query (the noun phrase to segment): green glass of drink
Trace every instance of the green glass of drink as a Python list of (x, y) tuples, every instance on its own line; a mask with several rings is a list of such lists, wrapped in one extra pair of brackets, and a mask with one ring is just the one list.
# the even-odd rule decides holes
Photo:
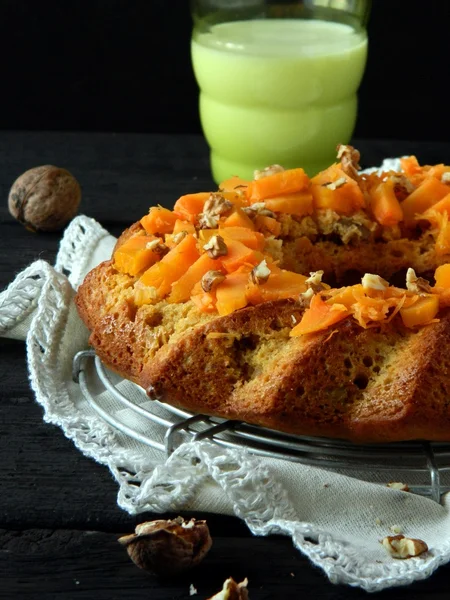
[(370, 0), (309, 0), (288, 2), (271, 0), (193, 0), (192, 7), (194, 26), (192, 40), (192, 63), (200, 91), (200, 114), (203, 131), (211, 150), (211, 170), (216, 183), (235, 175), (248, 179), (253, 178), (253, 171), (275, 163), (287, 168), (302, 166), (311, 176), (330, 165), (335, 160), (337, 144), (348, 143), (354, 130), (357, 113), (357, 91), (363, 75), (367, 54), (367, 35), (365, 27), (370, 9)]

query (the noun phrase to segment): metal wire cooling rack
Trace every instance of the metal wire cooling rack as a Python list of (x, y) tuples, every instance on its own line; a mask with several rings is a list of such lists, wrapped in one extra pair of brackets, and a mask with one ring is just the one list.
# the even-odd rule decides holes
[[(136, 387), (143, 402), (129, 399), (117, 387), (123, 381), (104, 366), (92, 349), (77, 353), (73, 361), (73, 380), (79, 384), (83, 395), (93, 409), (109, 424), (118, 430), (136, 440), (170, 455), (182, 441), (208, 439), (222, 446), (231, 448), (244, 447), (253, 453), (262, 456), (287, 460), (335, 471), (345, 470), (359, 477), (361, 472), (390, 471), (399, 472), (411, 491), (429, 497), (439, 503), (442, 494), (450, 490), (450, 485), (445, 485), (442, 476), (450, 471), (450, 444), (421, 441), (384, 444), (360, 445), (340, 440), (291, 435), (237, 421), (225, 420), (187, 412), (158, 401), (150, 401), (143, 389)], [(121, 411), (112, 411), (104, 407), (98, 395), (101, 390), (107, 390), (114, 398), (122, 409), (129, 409), (143, 424), (156, 423), (165, 431), (163, 442), (156, 440), (154, 435), (145, 432), (145, 428), (127, 425), (120, 418)], [(152, 411), (147, 407), (158, 407)]]

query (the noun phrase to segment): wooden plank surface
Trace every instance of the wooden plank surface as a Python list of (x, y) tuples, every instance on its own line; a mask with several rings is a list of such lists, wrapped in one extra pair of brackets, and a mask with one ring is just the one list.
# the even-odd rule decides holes
[[(132, 531), (136, 523), (156, 517), (150, 514), (131, 517), (116, 506), (117, 487), (107, 469), (82, 455), (57, 427), (44, 423), (41, 409), (34, 400), (27, 377), (24, 344), (20, 341), (0, 339), (0, 346), (0, 528), (0, 598), (77, 599), (189, 598), (189, 586), (192, 582), (198, 591), (197, 598), (206, 598), (221, 587), (222, 581), (230, 575), (249, 578), (252, 599), (314, 597), (326, 599), (366, 598), (368, 594), (358, 589), (333, 585), (295, 549), (288, 538), (253, 538), (239, 519), (214, 515), (184, 515), (208, 518), (214, 541), (213, 550), (198, 570), (186, 577), (161, 582), (137, 569), (117, 542), (118, 534)], [(0, 288), (6, 286), (20, 270), (38, 257), (53, 262), (61, 234), (32, 234), (12, 220), (6, 209), (7, 192), (14, 179), (26, 169), (40, 164), (53, 163), (72, 170), (83, 186), (82, 212), (98, 220), (116, 235), (155, 203), (170, 206), (181, 192), (211, 189), (206, 145), (197, 137), (96, 134), (32, 133), (0, 133), (0, 192), (3, 200), (0, 206)], [(450, 162), (450, 145), (373, 142), (359, 144), (365, 151), (365, 163), (378, 162), (383, 156), (415, 152), (423, 162)], [(388, 590), (375, 597), (411, 600), (417, 598), (446, 599), (450, 567), (445, 565), (430, 579), (405, 588)]]

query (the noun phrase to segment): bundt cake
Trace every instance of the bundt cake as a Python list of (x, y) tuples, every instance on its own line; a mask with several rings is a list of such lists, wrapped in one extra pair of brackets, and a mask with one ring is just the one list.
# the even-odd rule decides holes
[(338, 148), (338, 162), (311, 179), (300, 169), (285, 170), (277, 164), (255, 174), (253, 182), (234, 177), (220, 184), (219, 191), (184, 195), (176, 201), (173, 210), (157, 206), (120, 236), (111, 258), (88, 273), (75, 298), (79, 313), (91, 332), (90, 342), (105, 365), (144, 388), (150, 397), (195, 412), (257, 424), (289, 433), (347, 439), (365, 443), (421, 439), (450, 441), (450, 263), (450, 166), (421, 166), (415, 157), (404, 158), (398, 171), (360, 173), (358, 152), (348, 145)]

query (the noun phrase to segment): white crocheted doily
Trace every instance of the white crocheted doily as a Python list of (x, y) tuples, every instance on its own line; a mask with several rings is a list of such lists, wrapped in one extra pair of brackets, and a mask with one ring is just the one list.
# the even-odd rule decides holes
[[(71, 380), (71, 371), (74, 354), (88, 346), (88, 333), (78, 316), (73, 303), (74, 292), (89, 269), (110, 256), (115, 240), (94, 220), (81, 216), (73, 220), (63, 236), (55, 267), (39, 260), (23, 271), (0, 297), (0, 333), (4, 336), (26, 339), (28, 365), (32, 387), (44, 411), (44, 419), (61, 427), (64, 432), (84, 454), (109, 467), (119, 486), (118, 504), (129, 513), (180, 511), (194, 510), (236, 515), (244, 520), (255, 535), (284, 534), (291, 536), (295, 546), (326, 572), (332, 583), (344, 583), (374, 591), (428, 577), (436, 568), (450, 560), (450, 519), (447, 501), (440, 505), (427, 498), (390, 489), (380, 484), (392, 480), (392, 475), (385, 473), (372, 474), (372, 483), (344, 475), (283, 460), (257, 458), (243, 449), (225, 449), (208, 441), (183, 443), (167, 460), (163, 454), (113, 429), (103, 421), (82, 396), (79, 386)], [(404, 535), (425, 540), (430, 550), (424, 555), (403, 561), (392, 559), (380, 545), (379, 540), (392, 532), (391, 527), (400, 527)], [(103, 405), (131, 419), (107, 392), (99, 391)], [(132, 398), (137, 389), (128, 382), (121, 382), (122, 391)], [(165, 432), (155, 423), (151, 432), (155, 440), (162, 440)]]

